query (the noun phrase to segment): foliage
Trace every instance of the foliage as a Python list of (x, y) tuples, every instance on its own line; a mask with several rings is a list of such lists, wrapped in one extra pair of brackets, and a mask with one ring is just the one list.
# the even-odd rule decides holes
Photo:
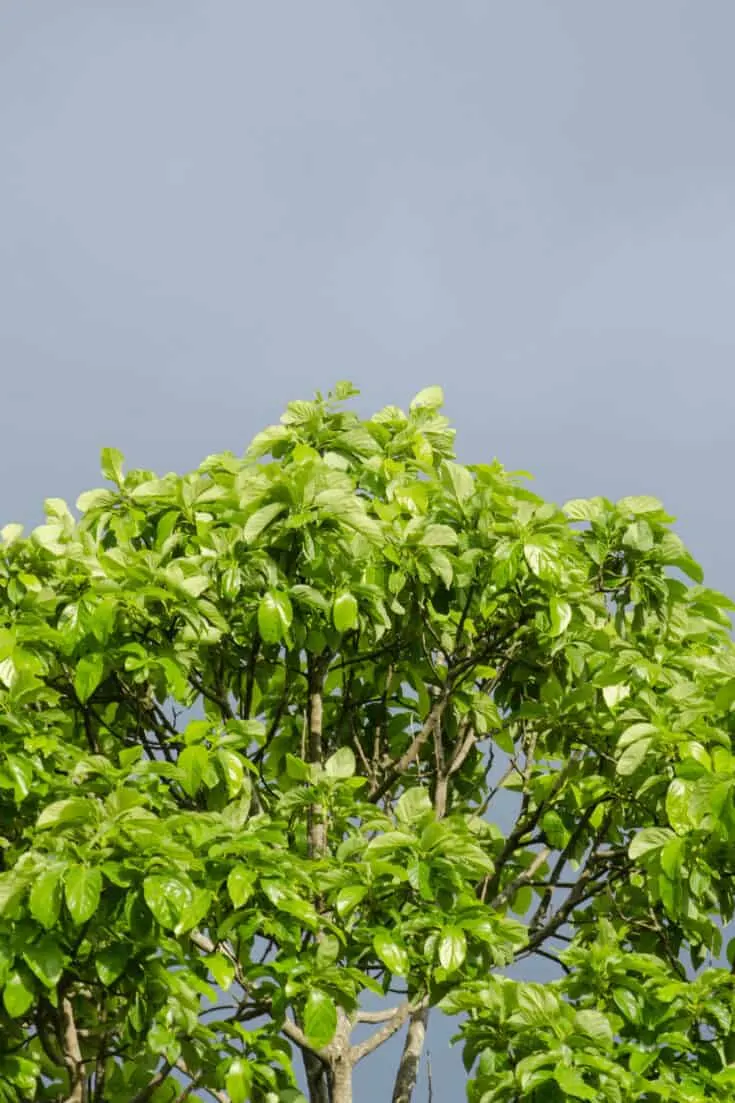
[[(350, 1101), (352, 1068), (404, 1026), (415, 1043), (431, 1007), (467, 1014), (461, 1029), (471, 1103), (580, 1100), (735, 1100), (733, 977), (715, 964), (733, 907), (735, 662), (727, 599), (708, 589), (657, 499), (575, 500), (561, 509), (540, 500), (498, 464), (458, 465), (439, 387), (420, 392), (407, 414), (391, 406), (365, 421), (342, 406), (355, 390), (342, 383), (330, 397), (291, 403), (279, 424), (257, 435), (244, 457), (213, 455), (185, 477), (124, 469), (116, 449), (101, 454), (107, 486), (80, 495), (77, 519), (60, 499), (46, 501), (47, 520), (26, 537), (15, 524), (4, 528), (0, 570), (0, 1103), (51, 1099), (82, 1103), (213, 1099), (260, 1103), (299, 1100), (294, 1058), (302, 1052), (312, 1103)], [(559, 963), (560, 980), (543, 985), (508, 979), (505, 967), (542, 954)], [(416, 1075), (411, 1043), (397, 1071), (395, 1102), (410, 1100)], [(403, 993), (382, 1015), (365, 1011), (365, 996)], [(374, 1032), (356, 1043), (352, 1028), (371, 1023)], [(496, 812), (513, 800), (514, 818)]]

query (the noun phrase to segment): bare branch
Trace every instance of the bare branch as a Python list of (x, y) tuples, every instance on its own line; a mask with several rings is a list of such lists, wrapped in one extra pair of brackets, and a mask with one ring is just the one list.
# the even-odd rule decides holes
[(535, 857), (527, 869), (524, 870), (493, 899), (490, 906), (494, 909), (498, 909), (510, 901), (518, 890), (525, 884), (532, 879), (537, 871), (544, 863), (551, 852), (550, 847), (544, 847)]
[(428, 1009), (425, 1007), (412, 1014), (393, 1090), (392, 1103), (410, 1103), (416, 1083), (419, 1063), (425, 1040), (428, 1017)]
[(63, 1103), (87, 1103), (87, 1087), (82, 1054), (71, 1000), (65, 996), (61, 1002), (59, 1021), (60, 1044), (62, 1048), (64, 1060), (69, 1076), (69, 1091)]
[(439, 726), (448, 701), (448, 691), (445, 689), (441, 696), (437, 698), (421, 728), (412, 741), (409, 747), (378, 787), (371, 792), (368, 799), (374, 803), (380, 800), (385, 794), (416, 759), (430, 734), (436, 730)]
[[(353, 1064), (355, 1064), (371, 1053), (396, 1033), (404, 1024), (411, 1014), (418, 1010), (417, 1006), (406, 1000), (402, 1005), (395, 1009), (392, 1016), (381, 1029), (375, 1032), (363, 1042), (351, 1047), (350, 1052)], [(423, 1007), (426, 1001), (422, 1001), (419, 1007)]]
[(388, 1021), (394, 1017), (400, 1009), (400, 1007), (395, 1007), (381, 1011), (370, 1012), (366, 1011), (359, 1011), (353, 1016), (353, 1021), (357, 1023), (376, 1024)]

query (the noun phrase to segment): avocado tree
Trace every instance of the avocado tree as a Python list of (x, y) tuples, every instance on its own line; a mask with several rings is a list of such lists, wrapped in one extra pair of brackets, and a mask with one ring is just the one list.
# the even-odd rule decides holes
[[(356, 1064), (381, 1060), (385, 1040), (403, 1032), (392, 1101), (412, 1100), (429, 1013), (459, 1015), (470, 1103), (735, 1100), (734, 993), (721, 936), (733, 913), (735, 660), (727, 599), (707, 588), (658, 500), (648, 497), (544, 503), (498, 463), (459, 465), (438, 386), (419, 393), (407, 413), (390, 406), (365, 421), (343, 405), (355, 389), (341, 383), (330, 396), (290, 403), (279, 424), (257, 435), (244, 456), (214, 454), (184, 477), (124, 469), (115, 448), (101, 454), (107, 486), (80, 495), (76, 518), (61, 499), (46, 500), (47, 521), (25, 537), (19, 525), (5, 526), (0, 560), (0, 1102), (171, 1103), (176, 1100), (271, 1103), (308, 1099), (313, 1103), (350, 1103)], [(542, 984), (509, 978), (508, 967), (522, 962), (529, 977), (539, 956), (553, 961), (558, 979)]]

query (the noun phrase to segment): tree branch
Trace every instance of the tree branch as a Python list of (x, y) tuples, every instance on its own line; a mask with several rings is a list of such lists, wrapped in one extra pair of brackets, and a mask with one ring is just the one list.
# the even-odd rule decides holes
[(69, 1091), (63, 1103), (87, 1103), (87, 1087), (82, 1054), (71, 1000), (67, 997), (63, 997), (59, 1011), (59, 1027), (60, 1039), (65, 1065), (69, 1075)]
[(392, 1103), (410, 1103), (416, 1083), (420, 1058), (425, 1041), (428, 1018), (428, 1009), (424, 1007), (412, 1013), (393, 1090)]
[[(404, 1024), (412, 1013), (418, 1010), (417, 1005), (406, 1000), (402, 1005), (392, 1011), (391, 1016), (382, 1028), (375, 1032), (363, 1042), (351, 1047), (350, 1052), (353, 1064), (355, 1064), (371, 1053), (396, 1033)], [(418, 1007), (423, 1007), (426, 1001), (424, 999)], [(371, 1021), (381, 1021), (375, 1018)], [(374, 1015), (384, 1014), (379, 1012)]]
[(372, 803), (377, 803), (416, 759), (429, 736), (439, 725), (448, 700), (448, 692), (446, 688), (441, 696), (436, 700), (423, 725), (412, 741), (409, 747), (383, 781), (377, 788), (373, 789), (368, 798)]

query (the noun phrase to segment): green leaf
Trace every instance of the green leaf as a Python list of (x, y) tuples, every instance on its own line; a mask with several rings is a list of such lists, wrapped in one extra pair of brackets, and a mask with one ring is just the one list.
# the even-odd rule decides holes
[(440, 409), (444, 404), (444, 393), (442, 387), (437, 385), (433, 385), (423, 389), (415, 395), (410, 404), (409, 411), (414, 412), (420, 408), (424, 408), (434, 410)]
[(409, 825), (415, 823), (428, 813), (432, 812), (433, 805), (429, 794), (425, 788), (415, 787), (405, 791), (398, 800), (395, 809), (396, 818), (403, 825)]
[(639, 521), (631, 524), (627, 529), (623, 536), (622, 541), (623, 545), (641, 553), (650, 551), (654, 546), (654, 540), (653, 533), (649, 524), (645, 521)]
[(665, 804), (668, 818), (672, 828), (679, 833), (685, 833), (691, 825), (690, 807), (691, 803), (691, 792), (690, 785), (686, 780), (679, 778), (674, 778), (668, 787)]
[(194, 797), (200, 788), (205, 773), (209, 764), (209, 755), (206, 747), (199, 745), (185, 747), (178, 756), (177, 765), (177, 770), (182, 786), (190, 797)]
[(102, 985), (111, 986), (124, 972), (130, 956), (130, 951), (128, 946), (124, 944), (118, 944), (104, 948), (95, 955), (95, 968)]
[(177, 925), (185, 908), (191, 903), (194, 895), (192, 888), (177, 877), (167, 874), (162, 875), (150, 875), (144, 879), (143, 886), (145, 902), (156, 920), (163, 928), (174, 929)]
[(3, 990), (3, 1004), (8, 1014), (13, 1018), (20, 1018), (28, 1011), (35, 1001), (35, 992), (29, 978), (15, 968), (10, 974)]
[(585, 1009), (575, 1013), (575, 1024), (578, 1030), (602, 1044), (607, 1048), (613, 1045), (613, 1033), (611, 1025), (607, 1017), (601, 1012), (590, 1009)]
[(251, 543), (281, 514), (287, 509), (286, 504), (282, 502), (275, 502), (264, 506), (253, 513), (248, 519), (243, 528), (243, 538), (246, 543)]
[(230, 1061), (225, 1078), (226, 1091), (231, 1103), (247, 1103), (251, 1096), (252, 1076), (249, 1064), (240, 1057)]
[(570, 1067), (558, 1065), (554, 1072), (554, 1078), (565, 1093), (575, 1099), (599, 1100), (598, 1094), (593, 1088), (586, 1084), (580, 1073)]
[(553, 580), (557, 574), (557, 560), (553, 550), (548, 544), (539, 542), (524, 543), (523, 550), (524, 556), (533, 574), (543, 580)]
[(227, 890), (234, 907), (239, 909), (245, 904), (252, 894), (258, 876), (253, 870), (239, 864), (231, 870), (227, 879)]
[(292, 606), (286, 593), (279, 591), (271, 590), (264, 595), (259, 605), (257, 616), (259, 632), (265, 643), (279, 643), (284, 637), (293, 620)]
[(96, 912), (100, 901), (102, 886), (102, 875), (98, 868), (79, 864), (68, 867), (64, 876), (64, 892), (66, 904), (70, 914), (75, 923), (82, 924), (88, 921)]
[(669, 828), (648, 827), (638, 832), (631, 842), (628, 851), (630, 858), (634, 860), (654, 850), (662, 849), (674, 835)]
[(373, 938), (373, 946), (377, 955), (391, 973), (404, 978), (408, 976), (409, 970), (409, 958), (406, 948), (388, 930), (382, 929), (376, 932)]
[(619, 703), (630, 695), (631, 689), (629, 685), (624, 683), (616, 683), (618, 684), (607, 685), (602, 688), (602, 695), (608, 708), (612, 711)]
[(332, 609), (332, 616), (334, 627), (341, 633), (355, 629), (359, 626), (358, 605), (354, 596), (348, 592), (342, 592), (335, 597)]
[(112, 447), (104, 447), (101, 451), (100, 462), (101, 468), (101, 472), (105, 478), (119, 486), (122, 485), (124, 477), (122, 467), (124, 460), (123, 453), (117, 449)]
[(85, 704), (100, 684), (104, 671), (104, 657), (99, 652), (82, 657), (79, 661), (76, 668), (74, 680), (75, 690), (80, 701)]
[(443, 466), (447, 474), (457, 500), (462, 503), (472, 497), (475, 491), (475, 481), (472, 474), (467, 468), (452, 461), (445, 460)]
[(38, 979), (48, 988), (54, 988), (60, 979), (64, 968), (65, 958), (57, 939), (47, 933), (40, 941), (27, 947), (23, 953), (23, 959)]
[(321, 1048), (331, 1042), (336, 1032), (337, 1026), (337, 1011), (333, 1000), (325, 993), (318, 989), (312, 989), (308, 996), (304, 1011), (303, 1023), (306, 1036), (311, 1045)]
[(324, 771), (327, 777), (334, 779), (346, 779), (354, 776), (356, 769), (356, 761), (354, 753), (350, 748), (346, 746), (339, 749), (332, 755), (327, 760), (324, 765)]
[(571, 621), (572, 613), (571, 607), (569, 603), (553, 595), (552, 595), (549, 601), (549, 606), (551, 625), (551, 629), (550, 636), (557, 637), (563, 634)]
[(341, 888), (336, 898), (335, 906), (338, 914), (341, 919), (347, 919), (359, 904), (368, 895), (368, 886), (364, 884), (354, 884), (345, 886)]
[(569, 519), (575, 522), (584, 521), (595, 521), (599, 520), (603, 517), (605, 510), (605, 500), (599, 497), (595, 497), (590, 499), (573, 499), (566, 502), (562, 508), (563, 511)]
[(245, 782), (244, 766), (241, 757), (235, 752), (221, 747), (217, 752), (217, 757), (224, 776), (229, 797), (234, 797), (241, 791)]
[(455, 972), (465, 960), (467, 947), (465, 934), (461, 929), (455, 926), (445, 926), (440, 934), (438, 948), (438, 955), (441, 966), (449, 972)]
[(616, 508), (621, 512), (636, 515), (644, 515), (650, 513), (655, 513), (662, 512), (664, 507), (660, 500), (654, 497), (643, 495), (637, 496), (630, 496), (620, 499), (616, 504)]
[(46, 870), (37, 878), (32, 887), (29, 898), (29, 906), (31, 914), (44, 928), (49, 929), (55, 926), (59, 918), (62, 900), (62, 891), (61, 880), (64, 867), (58, 866)]
[(553, 848), (561, 850), (565, 847), (569, 839), (569, 832), (560, 815), (553, 810), (544, 814), (541, 820), (541, 827), (549, 843)]
[(235, 967), (232, 961), (224, 954), (219, 952), (206, 956), (205, 961), (216, 983), (223, 991), (227, 991), (230, 987), (234, 979), (235, 973)]
[(616, 771), (619, 776), (631, 776), (642, 765), (652, 744), (651, 738), (644, 738), (631, 743), (623, 752), (617, 760)]
[(444, 524), (429, 524), (424, 531), (421, 537), (420, 544), (425, 547), (455, 547), (458, 543), (458, 536), (455, 530), (449, 526)]
[(638, 1023), (640, 1020), (640, 1008), (638, 1000), (630, 990), (620, 987), (615, 987), (612, 992), (612, 997), (615, 1004), (627, 1020), (633, 1023)]
[(97, 816), (97, 808), (91, 800), (80, 797), (78, 798), (70, 798), (54, 802), (43, 809), (37, 820), (37, 828), (43, 830), (62, 826), (75, 825), (95, 820)]
[(340, 943), (338, 938), (334, 935), (324, 935), (317, 945), (316, 958), (317, 965), (323, 969), (330, 967), (337, 961), (340, 951)]

